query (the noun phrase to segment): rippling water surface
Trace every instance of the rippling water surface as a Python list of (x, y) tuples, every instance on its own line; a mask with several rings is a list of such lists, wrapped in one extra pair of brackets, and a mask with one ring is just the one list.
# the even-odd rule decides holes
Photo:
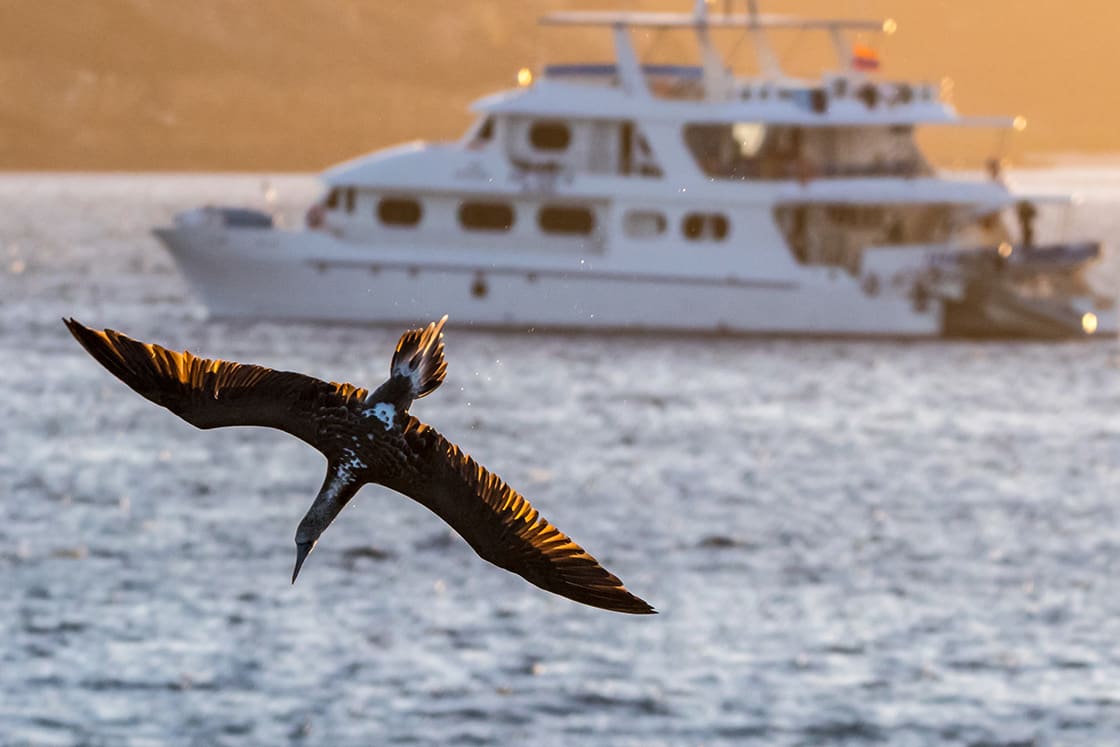
[[(324, 463), (314, 450), (276, 431), (198, 431), (129, 391), (83, 354), (59, 322), (63, 315), (204, 354), (258, 362), (367, 385), (381, 382), (399, 329), (209, 322), (147, 230), (176, 211), (211, 200), (260, 204), (259, 177), (28, 176), (0, 177), (0, 575), (0, 745), (466, 744), (619, 745), (1103, 745), (1120, 743), (1120, 358), (1116, 344), (916, 344), (526, 335), (448, 331), (448, 382), (413, 410), (505, 478), (662, 612), (639, 619), (577, 606), (484, 563), (424, 509), (381, 488), (366, 487), (310, 558), (297, 586), (289, 586), (295, 526), (320, 485)], [(1117, 242), (1120, 172), (1059, 170), (1019, 176), (1030, 188), (1079, 188), (1085, 197), (1070, 230)], [(291, 220), (316, 187), (306, 177), (275, 180)], [(1115, 288), (1120, 274), (1114, 252), (1095, 280)]]

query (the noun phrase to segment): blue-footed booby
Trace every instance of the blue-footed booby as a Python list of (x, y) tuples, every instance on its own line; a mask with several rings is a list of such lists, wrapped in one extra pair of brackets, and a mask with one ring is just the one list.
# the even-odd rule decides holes
[(321, 489), (296, 531), (296, 558), (292, 582), (324, 531), (364, 484), (377, 482), (419, 502), (447, 522), (481, 557), (543, 589), (581, 603), (613, 611), (638, 614), (654, 613), (653, 607), (631, 593), (591, 555), (545, 519), (522, 496), (433, 429), (407, 412), (413, 401), (436, 390), (446, 374), (442, 331), (446, 318), (402, 334), (392, 358), (389, 379), (372, 392), (346, 383), (329, 383), (307, 375), (217, 359), (206, 359), (135, 340), (112, 329), (93, 330), (70, 318), (63, 321), (88, 353), (133, 390), (197, 427), (260, 426), (281, 429), (318, 449), (329, 461)]

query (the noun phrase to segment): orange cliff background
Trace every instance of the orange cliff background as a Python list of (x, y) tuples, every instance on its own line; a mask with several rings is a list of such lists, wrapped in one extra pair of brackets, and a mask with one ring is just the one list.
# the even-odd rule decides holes
[[(456, 138), (469, 123), (468, 103), (481, 95), (514, 85), (517, 69), (555, 61), (610, 59), (609, 35), (602, 30), (541, 28), (534, 21), (545, 12), (564, 9), (689, 10), (692, 2), (485, 0), (463, 3), (362, 0), (284, 0), (277, 2), (226, 0), (2, 0), (0, 12), (0, 168), (24, 170), (314, 170), (367, 151), (406, 140)], [(1075, 153), (1093, 156), (1120, 151), (1118, 68), (1120, 64), (1120, 4), (1105, 0), (1035, 3), (1010, 0), (923, 2), (916, 0), (762, 0), (763, 11), (896, 19), (899, 29), (892, 37), (865, 37), (880, 52), (884, 77), (954, 81), (952, 100), (963, 113), (1024, 115), (1030, 124), (1025, 132), (1001, 135), (990, 130), (954, 134), (935, 132), (925, 140), (934, 159), (945, 165), (975, 165), (998, 145), (1017, 163), (1045, 163), (1059, 155)], [(829, 59), (827, 40), (820, 34), (782, 32), (773, 42), (795, 74)], [(685, 35), (647, 32), (637, 39), (638, 50), (655, 60), (688, 58)], [(736, 62), (750, 63), (749, 46), (737, 46)], [(730, 49), (738, 37), (726, 34), (721, 42)]]

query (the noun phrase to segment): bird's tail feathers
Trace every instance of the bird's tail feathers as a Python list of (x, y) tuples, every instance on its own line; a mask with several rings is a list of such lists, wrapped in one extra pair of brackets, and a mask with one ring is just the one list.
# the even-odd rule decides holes
[(411, 399), (417, 399), (426, 395), (435, 390), (444, 380), (446, 373), (446, 365), (442, 335), (442, 329), (448, 317), (444, 315), (439, 321), (428, 324), (425, 328), (409, 330), (401, 336), (391, 363), (390, 377), (403, 377), (409, 381)]

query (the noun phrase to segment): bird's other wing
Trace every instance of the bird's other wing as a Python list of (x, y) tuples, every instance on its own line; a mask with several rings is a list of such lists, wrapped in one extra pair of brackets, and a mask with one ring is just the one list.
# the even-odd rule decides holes
[(519, 494), (430, 427), (410, 417), (403, 431), (409, 468), (382, 483), (422, 503), (442, 518), (485, 560), (520, 575), (538, 587), (581, 603), (613, 611), (637, 614), (648, 614), (656, 612), (646, 602), (630, 593), (619, 579), (601, 566), (595, 558), (546, 520)]
[(317, 415), (333, 407), (346, 407), (349, 402), (363, 399), (367, 391), (345, 384), (330, 383), (298, 373), (273, 370), (265, 367), (196, 357), (188, 351), (178, 352), (138, 341), (111, 329), (93, 330), (72, 319), (65, 319), (66, 326), (88, 353), (119, 379), (144, 397), (168, 409), (196, 427), (205, 429), (226, 426), (260, 426), (277, 428), (315, 445)]

